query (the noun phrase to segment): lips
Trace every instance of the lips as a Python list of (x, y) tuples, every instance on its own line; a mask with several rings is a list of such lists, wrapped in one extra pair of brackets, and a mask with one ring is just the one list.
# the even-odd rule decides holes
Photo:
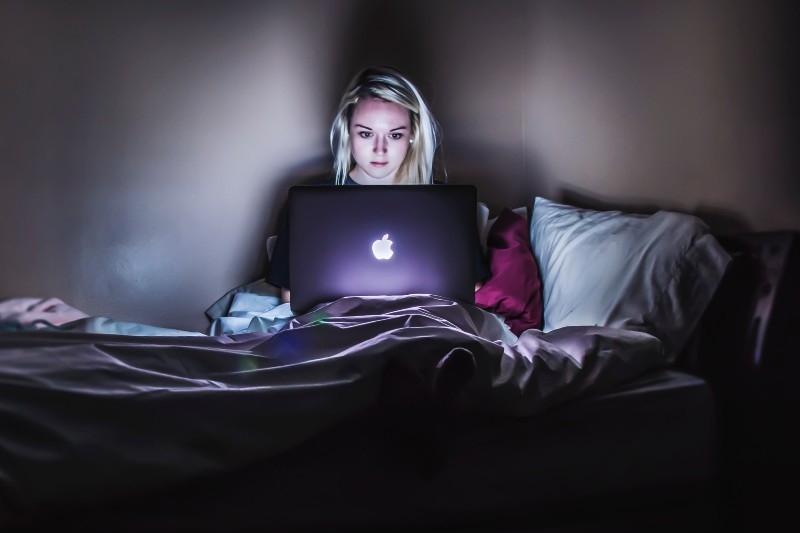
[(370, 164), (374, 166), (381, 167), (385, 166), (389, 163), (387, 162), (378, 162), (374, 161)]

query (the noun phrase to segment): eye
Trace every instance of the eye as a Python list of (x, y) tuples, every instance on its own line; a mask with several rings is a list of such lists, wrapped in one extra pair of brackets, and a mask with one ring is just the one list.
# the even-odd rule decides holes
[(403, 138), (405, 136), (401, 133), (391, 133), (390, 136), (391, 139), (395, 140), (399, 140)]
[(364, 130), (358, 132), (358, 136), (365, 139), (369, 138), (372, 136), (372, 132)]

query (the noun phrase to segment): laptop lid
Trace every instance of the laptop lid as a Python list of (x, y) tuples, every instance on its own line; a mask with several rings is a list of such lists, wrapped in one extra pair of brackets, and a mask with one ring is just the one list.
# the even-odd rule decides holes
[(289, 189), (288, 206), (291, 307), (296, 314), (306, 312), (315, 305), (347, 296), (434, 294), (470, 304), (474, 303), (475, 257), (478, 245), (476, 209), (477, 193), (473, 185), (298, 185)]

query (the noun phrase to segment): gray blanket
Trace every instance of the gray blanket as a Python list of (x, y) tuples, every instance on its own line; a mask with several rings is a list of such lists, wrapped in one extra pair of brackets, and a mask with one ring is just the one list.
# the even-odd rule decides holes
[(476, 356), (477, 372), (466, 389), (473, 405), (488, 413), (529, 416), (571, 399), (605, 389), (667, 362), (660, 341), (646, 333), (599, 327), (566, 327), (545, 333), (529, 329), (518, 338), (509, 332), (497, 315), (432, 296), (414, 295), (390, 298), (346, 297), (291, 320), (278, 331), (208, 336), (168, 335), (162, 329), (149, 336), (142, 325), (134, 335), (49, 330), (0, 333), (0, 495), (23, 507), (100, 500), (239, 467), (295, 446), (370, 405), (377, 397), (382, 369), (390, 358), (401, 358), (421, 368), (429, 367), (454, 346), (466, 347)]

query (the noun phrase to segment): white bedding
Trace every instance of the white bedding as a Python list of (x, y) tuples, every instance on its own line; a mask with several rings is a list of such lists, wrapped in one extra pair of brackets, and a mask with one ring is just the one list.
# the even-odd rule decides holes
[(568, 327), (546, 333), (532, 329), (515, 338), (497, 315), (437, 297), (416, 295), (390, 298), (344, 298), (288, 321), (282, 331), (210, 336), (192, 335), (167, 336), (163, 330), (140, 325), (137, 336), (78, 331), (92, 321), (78, 320), (71, 331), (31, 331), (2, 334), (0, 348), (0, 494), (13, 496), (17, 505), (92, 501), (238, 467), (291, 447), (370, 405), (376, 399), (382, 367), (389, 358), (402, 357), (422, 368), (433, 364), (454, 345), (472, 350), (479, 370), (467, 389), (475, 408), (484, 412), (515, 415), (532, 414), (587, 393), (601, 390), (666, 363), (661, 341), (645, 333), (599, 327)]

